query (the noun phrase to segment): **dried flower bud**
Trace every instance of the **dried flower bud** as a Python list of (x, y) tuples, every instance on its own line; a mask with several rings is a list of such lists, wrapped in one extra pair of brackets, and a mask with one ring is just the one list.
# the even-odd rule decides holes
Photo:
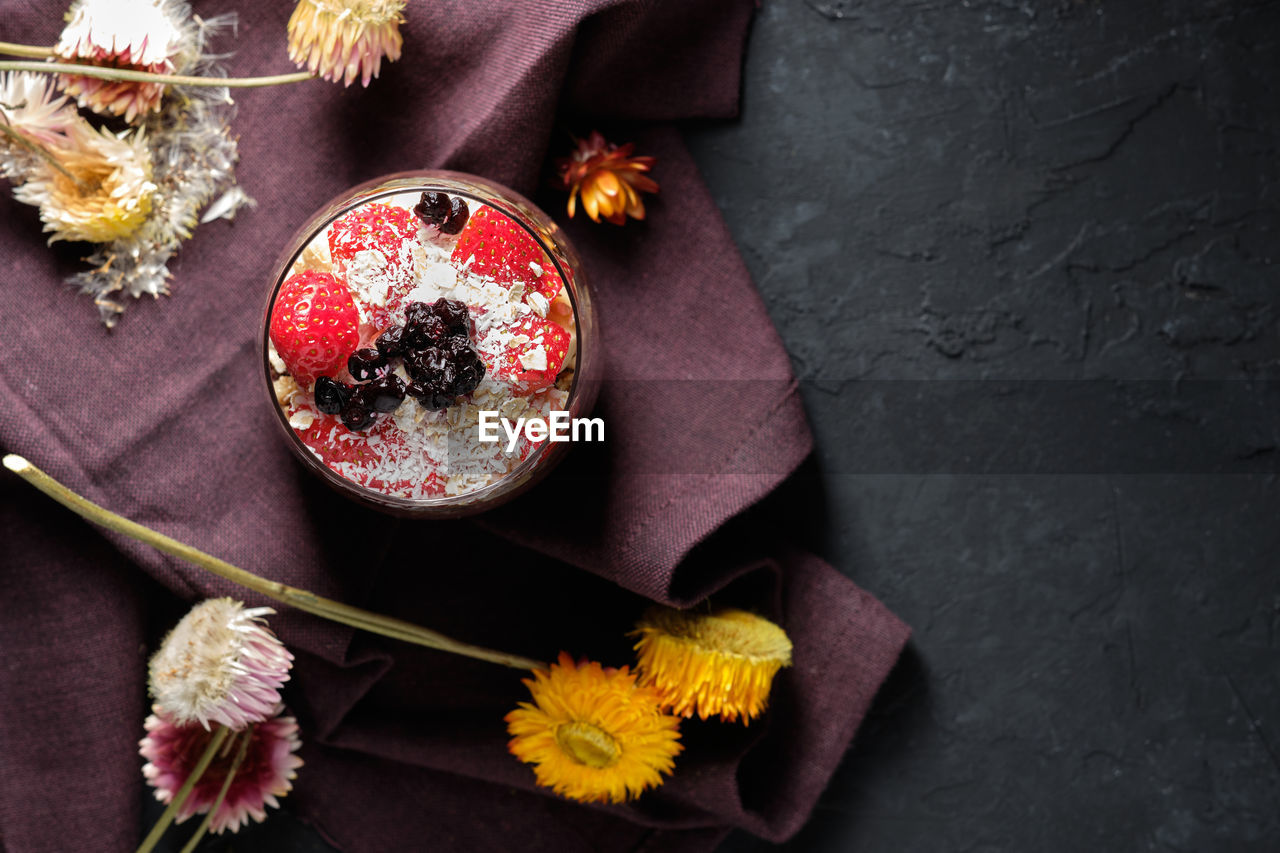
[(653, 606), (643, 617), (635, 631), (640, 683), (657, 688), (664, 705), (680, 716), (718, 717), (731, 722), (740, 719), (745, 723), (764, 712), (775, 675), (780, 668), (791, 665), (792, 644), (783, 629), (766, 619), (742, 610), (728, 608), (702, 613)]

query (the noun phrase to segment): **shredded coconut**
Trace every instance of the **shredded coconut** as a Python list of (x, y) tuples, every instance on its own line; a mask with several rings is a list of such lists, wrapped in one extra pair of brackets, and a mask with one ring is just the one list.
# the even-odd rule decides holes
[(346, 267), (346, 278), (348, 286), (358, 306), (363, 303), (381, 306), (386, 304), (393, 281), (390, 273), (388, 260), (384, 254), (376, 249), (366, 249), (356, 253)]
[(547, 369), (547, 361), (545, 348), (540, 347), (527, 350), (520, 355), (519, 362), (526, 370), (541, 371)]
[(545, 296), (535, 291), (535, 292), (528, 294), (527, 302), (534, 313), (541, 318), (546, 318), (549, 308), (549, 303)]

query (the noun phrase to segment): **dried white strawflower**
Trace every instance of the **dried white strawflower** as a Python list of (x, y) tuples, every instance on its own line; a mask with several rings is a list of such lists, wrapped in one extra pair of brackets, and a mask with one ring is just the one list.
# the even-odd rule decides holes
[(260, 617), (275, 612), (270, 608), (249, 608), (229, 598), (210, 599), (197, 604), (166, 637), (149, 664), (150, 688), (157, 712), (178, 725), (198, 723), (207, 728), (214, 722), (236, 730), (273, 716), (280, 701), (279, 688), (288, 679), (293, 657)]
[[(68, 21), (54, 50), (59, 57), (69, 62), (166, 74), (184, 70), (198, 52), (195, 29), (188, 4), (179, 0), (76, 0), (67, 14)], [(130, 122), (159, 108), (166, 86), (157, 82), (113, 81), (77, 75), (66, 75), (63, 79), (64, 91), (77, 98), (80, 105), (97, 113), (123, 116)]]
[[(66, 143), (70, 127), (78, 121), (76, 110), (66, 97), (57, 93), (53, 76), (26, 72), (0, 72), (0, 122), (5, 132), (5, 138), (0, 140), (0, 153), (10, 148), (15, 154), (30, 153), (30, 145), (49, 147)], [(21, 169), (8, 167), (0, 160), (0, 165), (8, 175), (19, 173)]]

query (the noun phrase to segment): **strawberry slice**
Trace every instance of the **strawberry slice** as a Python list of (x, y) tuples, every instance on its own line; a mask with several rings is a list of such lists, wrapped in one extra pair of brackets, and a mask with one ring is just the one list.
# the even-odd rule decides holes
[(404, 249), (406, 241), (417, 241), (418, 222), (409, 210), (377, 203), (370, 203), (350, 212), (333, 223), (328, 236), (331, 257), (335, 263), (344, 266), (360, 251), (376, 250), (382, 253), (395, 268), (400, 269), (412, 263), (411, 257)]
[(402, 478), (388, 482), (383, 472), (401, 467), (404, 461), (415, 453), (391, 418), (382, 418), (365, 433), (350, 432), (336, 415), (318, 415), (308, 428), (296, 432), (301, 441), (316, 454), (322, 462), (336, 473), (361, 486), (378, 492), (416, 497), (436, 497), (444, 495), (444, 482), (437, 471), (431, 469), (417, 482)]
[(270, 323), (270, 338), (277, 352), (296, 381), (306, 389), (320, 375), (333, 375), (344, 366), (348, 357), (359, 345), (359, 315), (348, 287), (331, 274), (314, 271), (306, 271), (292, 276), (283, 283), (273, 305)]
[[(534, 316), (527, 316), (506, 329), (510, 337), (492, 368), (494, 375), (510, 384), (518, 394), (529, 394), (553, 385), (565, 361), (571, 338), (569, 332), (556, 323)], [(526, 339), (517, 343), (509, 339), (519, 340), (522, 336)]]
[(332, 467), (340, 463), (348, 463), (359, 468), (373, 464), (375, 459), (366, 442), (360, 440), (359, 435), (346, 429), (337, 415), (320, 414), (316, 416), (311, 425), (303, 430), (295, 429), (299, 437), (320, 459), (326, 465)]
[(555, 298), (562, 286), (561, 280), (549, 258), (533, 237), (511, 218), (489, 206), (483, 206), (470, 216), (457, 241), (450, 260), (461, 269), (470, 260), (470, 270), (509, 287), (518, 283), (524, 285), (527, 292), (540, 292), (549, 302)]
[[(377, 330), (386, 328), (414, 283), (413, 248), (416, 244), (419, 224), (409, 210), (371, 202), (352, 211), (334, 223), (328, 233), (330, 255), (337, 269), (345, 273), (351, 288), (360, 295), (362, 307), (372, 326)], [(377, 256), (367, 256), (359, 262), (355, 261), (357, 255), (371, 250), (379, 253), (384, 260), (379, 261)]]

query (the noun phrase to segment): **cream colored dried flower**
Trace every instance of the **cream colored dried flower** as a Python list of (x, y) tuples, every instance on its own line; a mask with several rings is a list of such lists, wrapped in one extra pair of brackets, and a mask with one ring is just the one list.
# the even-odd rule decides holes
[(157, 713), (179, 725), (198, 723), (207, 728), (215, 722), (236, 730), (273, 716), (280, 701), (279, 688), (288, 679), (293, 657), (260, 617), (276, 612), (270, 608), (248, 608), (228, 597), (199, 602), (166, 637), (149, 663), (149, 684)]
[(141, 131), (113, 133), (105, 129), (97, 131), (80, 119), (70, 127), (66, 144), (46, 149), (50, 156), (13, 194), (19, 201), (39, 207), (45, 231), (52, 232), (49, 243), (59, 240), (101, 242), (116, 240), (132, 233), (146, 220), (156, 186), (152, 181), (152, 165), (150, 155)]
[[(67, 14), (68, 23), (54, 49), (57, 56), (71, 62), (158, 73), (175, 73), (194, 58), (196, 37), (188, 4), (179, 0), (76, 0)], [(98, 113), (123, 116), (130, 122), (159, 108), (165, 89), (162, 83), (115, 81), (67, 74), (62, 79), (63, 90), (78, 99), (79, 105)]]
[(399, 27), (404, 21), (403, 11), (407, 0), (300, 0), (288, 24), (288, 47), (290, 60), (331, 82), (342, 81), (347, 87), (358, 77), (366, 88), (371, 79), (378, 76), (383, 56), (393, 62), (400, 58), (402, 42)]

